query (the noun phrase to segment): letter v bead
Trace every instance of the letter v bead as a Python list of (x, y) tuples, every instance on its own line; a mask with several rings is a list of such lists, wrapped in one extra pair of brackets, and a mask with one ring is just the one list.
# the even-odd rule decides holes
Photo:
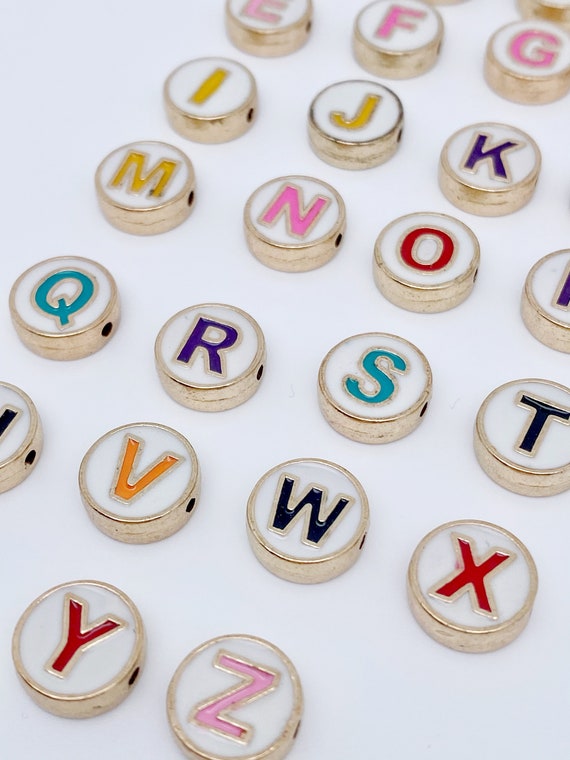
[(110, 494), (121, 501), (129, 502), (135, 497), (141, 494), (145, 489), (154, 484), (172, 468), (181, 462), (179, 458), (171, 454), (166, 454), (148, 467), (139, 476), (136, 482), (129, 482), (135, 466), (144, 446), (144, 442), (131, 436), (126, 436), (120, 465)]

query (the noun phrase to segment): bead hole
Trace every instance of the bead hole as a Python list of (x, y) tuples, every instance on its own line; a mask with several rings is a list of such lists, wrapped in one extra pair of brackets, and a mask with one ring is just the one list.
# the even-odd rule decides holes
[(196, 503), (196, 499), (195, 498), (191, 498), (187, 505), (185, 512), (190, 513), (194, 508)]
[(293, 740), (295, 740), (296, 739), (300, 729), (301, 723), (301, 721), (300, 720), (298, 724), (293, 735)]
[(107, 323), (106, 323), (102, 329), (101, 334), (104, 337), (108, 337), (112, 331), (113, 327), (113, 323), (109, 322)]
[(362, 550), (362, 549), (364, 545), (366, 540), (367, 534), (364, 534), (364, 535), (359, 546), (359, 551)]
[(312, 21), (308, 21), (306, 27), (305, 26), (306, 32), (307, 33), (309, 33), (312, 27)]
[(133, 685), (139, 675), (140, 669), (138, 666), (133, 672), (128, 682), (128, 685), (131, 686)]
[(190, 207), (193, 203), (194, 199), (194, 191), (191, 191), (188, 197), (188, 204)]
[(475, 282), (477, 278), (478, 274), (478, 269), (476, 269), (473, 276), (473, 282)]
[(264, 370), (264, 366), (262, 365), (261, 365), (258, 370), (256, 377), (257, 380), (259, 381), (261, 378), (263, 374)]
[(343, 236), (340, 232), (335, 241), (335, 247), (337, 248), (340, 246)]
[(255, 113), (254, 108), (250, 108), (247, 114), (247, 122), (249, 123), (253, 120), (254, 114)]
[(397, 142), (398, 144), (401, 140), (403, 132), (403, 129), (400, 129), (397, 136)]
[(423, 417), (428, 407), (428, 402), (426, 402), (422, 408), (422, 409), (419, 416), (421, 417), (419, 418)]
[(34, 462), (37, 454), (36, 450), (30, 450), (25, 458), (25, 465), (27, 466), (31, 466)]

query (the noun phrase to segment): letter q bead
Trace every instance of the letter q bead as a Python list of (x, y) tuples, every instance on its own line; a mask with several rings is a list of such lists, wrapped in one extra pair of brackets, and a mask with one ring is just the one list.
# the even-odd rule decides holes
[(35, 353), (46, 358), (61, 360), (79, 359), (88, 356), (101, 349), (115, 332), (119, 322), (120, 307), (116, 284), (110, 273), (101, 264), (79, 257), (61, 257), (46, 260), (35, 265), (22, 274), (12, 287), (10, 294), (10, 310), (13, 324), (19, 337), (26, 346)]
[(312, 0), (226, 0), (226, 29), (231, 42), (242, 51), (255, 55), (266, 57), (282, 56), (294, 52), (306, 42), (312, 25)]

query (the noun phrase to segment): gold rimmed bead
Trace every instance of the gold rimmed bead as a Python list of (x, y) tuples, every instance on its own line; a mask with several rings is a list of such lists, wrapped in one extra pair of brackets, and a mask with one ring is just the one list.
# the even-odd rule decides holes
[(538, 261), (531, 269), (526, 279), (521, 298), (521, 313), (524, 323), (533, 336), (549, 347), (570, 354), (570, 248), (549, 254)]
[(249, 54), (266, 57), (282, 56), (290, 54), (304, 45), (311, 30), (313, 9), (311, 0), (236, 0), (227, 0), (225, 15), (227, 33), (232, 43), (241, 50)]
[(0, 383), (0, 493), (7, 491), (21, 483), (32, 471), (41, 453), (43, 444), (43, 437), (40, 419), (35, 406), (29, 396), (16, 386), (6, 383)]

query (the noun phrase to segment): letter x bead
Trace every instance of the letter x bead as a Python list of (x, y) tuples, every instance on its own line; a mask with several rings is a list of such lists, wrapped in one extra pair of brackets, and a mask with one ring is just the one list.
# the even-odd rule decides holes
[(210, 640), (193, 650), (178, 667), (169, 685), (167, 697), (167, 712), (169, 723), (179, 747), (193, 760), (273, 760), (281, 760), (290, 750), (299, 730), (303, 707), (303, 696), (299, 677), (292, 663), (284, 653), (272, 644), (257, 637), (245, 635), (226, 635)]
[(317, 583), (332, 579), (349, 569), (357, 560), (364, 545), (369, 519), (368, 499), (361, 485), (352, 474), (338, 465), (320, 459), (298, 459), (283, 463), (269, 471), (258, 481), (249, 498), (247, 508), (247, 527), (250, 544), (257, 559), (270, 571), (281, 578), (300, 583)]
[(0, 383), (0, 493), (7, 491), (22, 482), (31, 472), (42, 450), (43, 438), (41, 423), (36, 409), (30, 397), (17, 387), (7, 383)]
[(519, 9), (525, 18), (530, 18), (543, 19), (561, 25), (570, 30), (570, 0), (518, 0)]
[(443, 525), (430, 532), (419, 544), (410, 561), (407, 580), (410, 609), (420, 626), (435, 640), (453, 649), (468, 652), (483, 652), (495, 650), (509, 643), (521, 633), (530, 617), (538, 584), (536, 569), (531, 556), (526, 548), (514, 535), (495, 525), (480, 521), (461, 520)]
[(282, 56), (294, 52), (306, 42), (312, 25), (312, 0), (227, 0), (225, 16), (227, 33), (232, 43), (241, 50), (251, 54), (266, 57)]
[(43, 357), (60, 360), (71, 360), (85, 357), (101, 349), (115, 333), (120, 317), (120, 304), (115, 281), (111, 275), (102, 265), (90, 260), (78, 257), (59, 257), (40, 262), (23, 273), (14, 284), (10, 293), (10, 310), (13, 324), (20, 339), (29, 349)]
[(97, 196), (102, 213), (111, 224), (121, 230), (132, 234), (149, 235), (167, 231), (179, 225), (189, 216), (194, 206), (195, 192), (195, 178), (192, 163), (177, 147), (161, 142), (148, 141), (125, 145), (113, 151), (101, 162), (96, 172), (95, 181)]
[(546, 496), (556, 494), (570, 489), (570, 389), (555, 382), (537, 379), (523, 379), (509, 382), (494, 390), (484, 401), (477, 415), (474, 431), (474, 445), (476, 457), (484, 471), (498, 484), (516, 493), (535, 496)]
[(527, 277), (523, 290), (521, 301), (521, 313), (524, 323), (533, 336), (551, 348), (570, 354), (570, 249), (552, 253), (539, 260), (532, 268)]
[(155, 358), (158, 374), (163, 387), (172, 398), (187, 407), (202, 411), (219, 411), (232, 408), (248, 400), (257, 390), (264, 371), (265, 353), (265, 341), (260, 327), (250, 315), (236, 307), (220, 304), (201, 304), (176, 313), (162, 328), (155, 342)]
[(141, 617), (133, 602), (120, 590), (108, 584), (96, 581), (78, 581), (60, 585), (44, 593), (27, 608), (18, 622), (13, 635), (12, 654), (17, 673), (26, 691), (38, 705), (49, 712), (63, 717), (78, 718), (92, 717), (115, 707), (129, 694), (138, 677), (144, 661), (145, 639)]

